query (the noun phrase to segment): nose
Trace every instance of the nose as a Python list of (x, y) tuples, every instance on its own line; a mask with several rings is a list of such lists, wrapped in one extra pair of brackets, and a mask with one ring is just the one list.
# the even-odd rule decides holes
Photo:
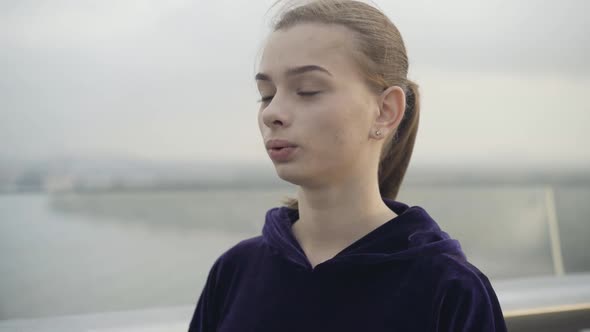
[(265, 125), (270, 128), (286, 127), (290, 125), (291, 119), (290, 113), (287, 109), (287, 105), (282, 105), (278, 102), (276, 94), (267, 106), (261, 110), (261, 114), (262, 120)]

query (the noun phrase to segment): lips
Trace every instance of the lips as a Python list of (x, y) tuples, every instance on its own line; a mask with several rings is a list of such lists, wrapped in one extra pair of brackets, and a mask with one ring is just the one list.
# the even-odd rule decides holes
[(276, 162), (287, 162), (293, 159), (297, 153), (298, 148), (293, 146), (289, 146), (291, 147), (274, 148), (268, 149), (268, 153), (271, 159)]
[(297, 153), (298, 148), (297, 145), (287, 140), (281, 139), (272, 139), (267, 141), (265, 145), (268, 151), (270, 157), (273, 161), (278, 162), (287, 162), (293, 159)]
[(287, 140), (281, 139), (272, 139), (267, 141), (265, 145), (267, 149), (279, 150), (283, 148), (296, 147), (297, 145)]

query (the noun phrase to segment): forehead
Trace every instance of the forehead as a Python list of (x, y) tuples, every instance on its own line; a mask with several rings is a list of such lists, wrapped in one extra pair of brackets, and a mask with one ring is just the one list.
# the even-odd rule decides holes
[(260, 71), (272, 76), (281, 75), (285, 69), (305, 65), (318, 65), (325, 68), (335, 76), (355, 75), (357, 71), (357, 66), (353, 59), (354, 46), (353, 31), (343, 26), (333, 24), (303, 23), (286, 29), (273, 32), (269, 37), (265, 46), (260, 65)]

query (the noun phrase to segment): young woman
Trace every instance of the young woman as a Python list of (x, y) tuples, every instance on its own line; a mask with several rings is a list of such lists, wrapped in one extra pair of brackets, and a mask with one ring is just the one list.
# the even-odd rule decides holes
[(395, 199), (410, 160), (419, 123), (419, 95), (417, 85), (408, 79), (408, 59), (400, 33), (391, 21), (375, 7), (357, 1), (314, 1), (290, 9), (281, 15), (266, 43), (256, 79), (261, 98), (259, 125), (264, 144), (280, 178), (298, 186), (297, 197), (267, 212), (261, 236), (243, 240), (225, 252), (215, 261), (196, 306), (188, 331), (449, 331), (507, 331), (497, 298), (486, 276), (467, 261), (458, 242), (443, 232), (423, 208), (404, 204)]

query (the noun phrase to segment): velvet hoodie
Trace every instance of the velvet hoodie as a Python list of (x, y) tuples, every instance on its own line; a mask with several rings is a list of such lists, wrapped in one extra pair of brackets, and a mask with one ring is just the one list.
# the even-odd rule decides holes
[(497, 297), (487, 277), (467, 261), (458, 241), (449, 237), (423, 208), (388, 199), (383, 200), (397, 216), (378, 227), (345, 248), (332, 258), (313, 267), (290, 229), (298, 219), (298, 210), (282, 207), (271, 208), (267, 213), (261, 236), (243, 240), (226, 251), (214, 263), (198, 299), (188, 332), (281, 331), (354, 331), (387, 332), (400, 331), (476, 332), (507, 331)]

